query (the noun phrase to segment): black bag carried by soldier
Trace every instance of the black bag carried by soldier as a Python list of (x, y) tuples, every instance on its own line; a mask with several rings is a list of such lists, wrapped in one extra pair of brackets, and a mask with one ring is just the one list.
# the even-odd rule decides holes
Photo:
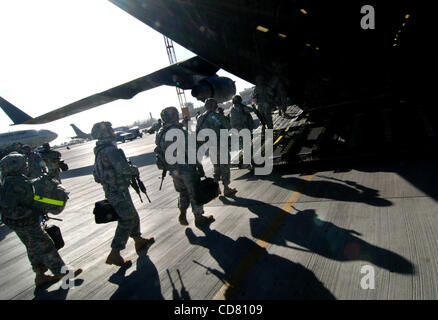
[(64, 161), (60, 161), (59, 164), (60, 169), (63, 171), (68, 171), (69, 167), (68, 166)]
[(57, 250), (58, 250), (64, 247), (65, 244), (62, 236), (61, 231), (59, 227), (55, 225), (50, 225), (52, 226), (45, 226), (45, 228), (44, 229), (49, 236), (53, 241)]
[(206, 178), (204, 179), (199, 181), (199, 182), (196, 187), (196, 190), (194, 198), (198, 205), (202, 205), (206, 204), (217, 197), (220, 193), (219, 184), (211, 178)]
[(55, 179), (53, 179), (46, 175), (40, 177), (32, 180), (34, 191), (34, 206), (44, 213), (51, 213), (56, 215), (61, 213), (64, 209), (68, 198), (68, 193), (64, 187)]
[(93, 211), (94, 217), (95, 215), (95, 220), (96, 224), (101, 224), (110, 222), (115, 221), (117, 221), (119, 217), (114, 209), (108, 201), (106, 198), (105, 200), (99, 201), (95, 203), (95, 207)]

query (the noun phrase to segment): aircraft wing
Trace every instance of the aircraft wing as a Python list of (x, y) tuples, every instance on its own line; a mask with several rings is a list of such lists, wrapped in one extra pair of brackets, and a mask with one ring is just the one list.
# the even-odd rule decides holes
[(46, 123), (66, 117), (116, 100), (121, 99), (130, 99), (139, 93), (162, 85), (177, 86), (185, 90), (193, 88), (201, 78), (214, 76), (219, 68), (199, 57), (194, 57), (189, 59), (162, 69), (140, 78), (128, 82), (110, 89), (82, 99), (37, 117), (27, 120), (21, 123), (28, 124), (41, 124)]
[(7, 115), (14, 123), (15, 124), (20, 124), (33, 118), (12, 104), (8, 101), (1, 97), (0, 98), (0, 106)]

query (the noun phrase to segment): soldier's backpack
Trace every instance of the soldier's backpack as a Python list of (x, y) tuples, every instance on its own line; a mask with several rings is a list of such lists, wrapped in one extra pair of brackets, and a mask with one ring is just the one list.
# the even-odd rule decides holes
[(165, 160), (165, 155), (161, 148), (158, 145), (156, 148), (155, 146), (154, 152), (156, 156), (156, 164), (159, 170), (167, 170), (169, 169), (167, 164)]
[[(154, 152), (156, 156), (156, 164), (159, 170), (171, 171), (175, 167), (170, 165), (166, 162), (165, 155), (165, 151), (161, 149), (159, 145), (154, 148)], [(163, 129), (158, 133), (156, 141), (161, 141), (162, 137), (166, 135), (167, 131), (167, 129)]]
[(204, 179), (199, 181), (195, 189), (195, 193), (194, 197), (197, 204), (200, 205), (204, 205), (206, 204), (217, 197), (220, 193), (219, 186), (218, 182), (214, 181), (214, 179), (210, 178), (206, 178)]
[(50, 178), (47, 174), (32, 180), (32, 184), (34, 189), (34, 206), (44, 213), (51, 213), (56, 215), (61, 213), (64, 209), (67, 201), (69, 198), (68, 193), (64, 187), (55, 179)]

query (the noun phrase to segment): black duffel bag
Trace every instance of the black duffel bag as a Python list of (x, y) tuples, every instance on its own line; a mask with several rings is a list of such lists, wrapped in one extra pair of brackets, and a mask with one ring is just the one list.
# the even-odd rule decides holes
[(62, 236), (61, 231), (59, 227), (55, 225), (50, 225), (52, 226), (45, 226), (44, 229), (45, 231), (53, 241), (57, 250), (58, 250), (64, 247), (65, 244)]
[(117, 221), (119, 217), (114, 209), (108, 201), (106, 198), (105, 200), (99, 201), (95, 203), (95, 206), (93, 212), (95, 219), (96, 224), (101, 224), (110, 222), (115, 221)]
[(69, 169), (68, 165), (67, 165), (63, 160), (59, 162), (59, 166), (62, 171), (68, 171)]
[(218, 182), (214, 181), (214, 179), (210, 178), (206, 178), (204, 179), (199, 181), (199, 182), (196, 187), (196, 191), (194, 196), (195, 200), (198, 205), (202, 205), (206, 204), (217, 197), (220, 193), (219, 186)]

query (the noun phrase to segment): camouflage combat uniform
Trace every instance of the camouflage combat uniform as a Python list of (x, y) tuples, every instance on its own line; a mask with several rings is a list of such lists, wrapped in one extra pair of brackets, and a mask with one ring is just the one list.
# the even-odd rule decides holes
[[(170, 165), (166, 163), (165, 167), (169, 172), (173, 179), (175, 190), (179, 193), (178, 208), (182, 210), (186, 210), (191, 205), (195, 218), (203, 215), (204, 211), (203, 206), (198, 205), (194, 199), (195, 189), (196, 184), (199, 182), (200, 176), (197, 170), (197, 165), (193, 164), (188, 164), (188, 149), (186, 148), (186, 160), (185, 164), (178, 164)], [(183, 131), (186, 139), (186, 146), (188, 145), (187, 138), (188, 140), (188, 132), (183, 128), (183, 124), (173, 124), (171, 125), (167, 125), (160, 130), (156, 137), (155, 143), (162, 154), (164, 154), (169, 145), (173, 143), (172, 141), (165, 141), (165, 135), (168, 130), (175, 129)]]
[(268, 129), (273, 129), (272, 109), (273, 111), (273, 93), (271, 88), (262, 81), (259, 80), (255, 88), (253, 93), (253, 97), (256, 101), (259, 111), (262, 115), (265, 120)]
[[(241, 103), (241, 98), (239, 95), (239, 99), (233, 100), (233, 105), (230, 112), (230, 123), (232, 128), (238, 130), (246, 129), (250, 130), (251, 134), (251, 142), (252, 140), (252, 131), (254, 128), (254, 122), (250, 113), (253, 112), (253, 109)], [(239, 140), (239, 149), (242, 150), (243, 148), (243, 140), (241, 137)], [(242, 152), (239, 157), (239, 166), (241, 166), (243, 158)], [(252, 151), (252, 143), (251, 145), (251, 153)]]
[(41, 176), (45, 173), (46, 173), (46, 168), (43, 161), (41, 157), (38, 153), (30, 151), (32, 152), (23, 155), (25, 156), (28, 163), (28, 172), (26, 175), (31, 179), (40, 177)]
[(231, 128), (237, 129), (239, 131), (243, 129), (247, 129), (252, 130), (254, 126), (250, 121), (253, 121), (251, 116), (250, 113), (254, 111), (249, 107), (240, 103), (235, 103), (232, 107), (230, 113), (230, 122)]
[(33, 191), (31, 182), (22, 174), (17, 172), (7, 173), (3, 172), (2, 182), (3, 186), (2, 199), (2, 222), (14, 231), (25, 246), (27, 250), (28, 257), (33, 269), (37, 273), (43, 273), (49, 269), (54, 274), (61, 274), (61, 269), (65, 264), (58, 253), (52, 240), (43, 229), (39, 221), (40, 214), (33, 206)]
[(154, 132), (158, 132), (160, 129), (162, 125), (160, 121), (158, 122), (153, 124), (152, 128)]
[(102, 184), (106, 197), (115, 210), (119, 217), (117, 227), (114, 238), (111, 245), (112, 249), (120, 250), (124, 249), (129, 238), (141, 237), (140, 226), (140, 221), (138, 213), (132, 201), (129, 190), (130, 180), (133, 175), (138, 175), (138, 169), (128, 163), (123, 151), (117, 148), (112, 139), (97, 141), (94, 153), (96, 157), (93, 173), (95, 181)]
[(60, 175), (60, 169), (59, 164), (61, 160), (61, 153), (57, 151), (51, 150), (45, 150), (40, 153), (41, 157), (44, 162), (45, 166), (47, 166), (49, 176), (56, 179), (60, 182), (61, 182)]
[(289, 81), (282, 79), (284, 80), (281, 79), (277, 76), (273, 76), (269, 84), (269, 86), (274, 94), (275, 96), (274, 100), (274, 104), (278, 106), (280, 116), (282, 116), (286, 115), (286, 113), (288, 102), (287, 91), (285, 85)]
[(217, 155), (216, 164), (213, 164), (214, 170), (214, 177), (215, 181), (222, 181), (224, 185), (228, 186), (230, 183), (230, 174), (229, 153), (227, 149), (228, 156), (228, 160), (226, 164), (220, 164), (220, 129), (225, 129), (229, 130), (231, 127), (228, 118), (216, 111), (207, 111), (198, 118), (196, 131), (199, 132), (200, 130), (208, 128), (213, 130), (216, 132), (217, 140), (217, 144), (218, 150)]

